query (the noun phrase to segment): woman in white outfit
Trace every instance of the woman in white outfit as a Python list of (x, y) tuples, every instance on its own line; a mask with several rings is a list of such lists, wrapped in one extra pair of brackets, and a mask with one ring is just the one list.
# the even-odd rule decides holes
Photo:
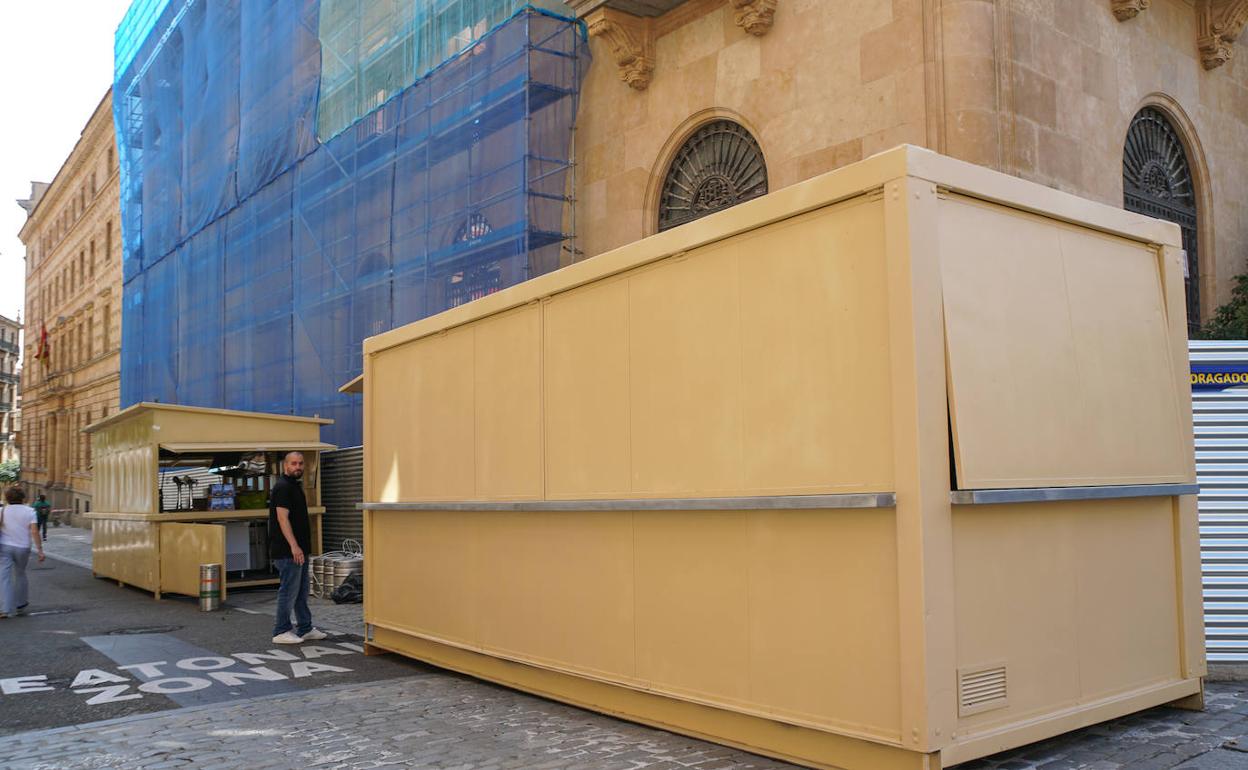
[(17, 487), (11, 487), (4, 493), (5, 503), (0, 509), (0, 618), (6, 618), (19, 612), (28, 604), (28, 585), (26, 570), (32, 544), (37, 545), (38, 559), (41, 563), (45, 559), (41, 538), (38, 532), (37, 516), (34, 509), (24, 504), (26, 497), (24, 491)]

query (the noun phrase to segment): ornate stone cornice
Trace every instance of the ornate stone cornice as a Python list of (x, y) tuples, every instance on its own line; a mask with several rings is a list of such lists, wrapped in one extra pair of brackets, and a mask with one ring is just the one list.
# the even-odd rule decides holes
[[(1229, 62), (1234, 54), (1233, 44), (1248, 24), (1248, 0), (1196, 0), (1197, 26), (1197, 46), (1203, 66), (1209, 71)], [(1152, 0), (1110, 0), (1112, 11), (1118, 20), (1125, 21), (1133, 18), (1150, 6)]]
[(621, 79), (630, 87), (636, 90), (645, 90), (651, 81), (654, 68), (654, 52), (653, 35), (649, 20), (609, 8), (604, 7), (597, 10), (586, 19), (589, 35), (593, 37), (600, 37), (608, 44), (618, 67)]
[(1118, 21), (1124, 21), (1131, 19), (1139, 15), (1139, 11), (1148, 11), (1148, 6), (1152, 4), (1152, 0), (1109, 0), (1109, 4), (1113, 9), (1113, 15), (1117, 17)]
[(775, 12), (778, 0), (730, 0), (734, 11), (734, 19), (736, 24), (750, 34), (757, 36), (761, 36), (767, 33), (773, 25)]
[(1116, 18), (1120, 21), (1125, 21), (1135, 17), (1142, 11), (1149, 8), (1151, 0), (1111, 0), (1111, 7)]
[(1211, 70), (1224, 64), (1232, 58), (1234, 53), (1233, 44), (1248, 23), (1248, 0), (1197, 0), (1198, 30), (1197, 43), (1204, 69)]

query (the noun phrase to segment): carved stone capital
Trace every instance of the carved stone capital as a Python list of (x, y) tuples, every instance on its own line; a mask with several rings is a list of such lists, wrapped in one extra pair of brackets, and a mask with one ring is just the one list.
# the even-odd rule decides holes
[(778, 0), (731, 0), (731, 4), (734, 10), (734, 19), (736, 24), (750, 34), (757, 36), (762, 36), (770, 30), (774, 23), (774, 15)]
[(630, 87), (639, 91), (647, 88), (651, 80), (654, 68), (654, 55), (653, 34), (649, 20), (605, 7), (597, 10), (586, 20), (590, 37), (601, 37), (608, 45), (619, 69), (620, 78)]
[(1143, 11), (1148, 9), (1152, 0), (1111, 0), (1111, 4), (1112, 10), (1116, 18), (1120, 21), (1125, 21), (1133, 18)]
[(1198, 30), (1197, 44), (1203, 65), (1206, 69), (1211, 70), (1224, 64), (1232, 58), (1234, 53), (1233, 45), (1248, 23), (1248, 0), (1197, 0)]
[(1197, 43), (1201, 56), (1202, 65), (1208, 70), (1212, 70), (1230, 61), (1233, 56), (1232, 42), (1217, 34), (1198, 36)]

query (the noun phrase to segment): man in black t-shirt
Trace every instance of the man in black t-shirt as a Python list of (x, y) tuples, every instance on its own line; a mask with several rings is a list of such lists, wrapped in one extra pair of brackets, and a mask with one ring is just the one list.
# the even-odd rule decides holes
[[(301, 452), (293, 451), (283, 456), (281, 474), (270, 493), (269, 529), (270, 553), (280, 577), (273, 642), (281, 644), (297, 644), (304, 641), (325, 639), (327, 635), (313, 627), (307, 600), (309, 588), (308, 559), (311, 549), (311, 538), (306, 499), (301, 483), (304, 470), (304, 458)], [(292, 626), (291, 619), (292, 606), (297, 625)]]

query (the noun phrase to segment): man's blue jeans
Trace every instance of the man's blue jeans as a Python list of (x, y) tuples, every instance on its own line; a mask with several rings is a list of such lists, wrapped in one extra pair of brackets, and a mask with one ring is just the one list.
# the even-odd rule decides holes
[(277, 600), (276, 619), (273, 635), (276, 636), (292, 629), (291, 617), (292, 603), (296, 622), (294, 632), (301, 637), (312, 629), (311, 613), (307, 603), (309, 588), (309, 563), (306, 555), (304, 565), (297, 565), (292, 558), (275, 559), (274, 563), (280, 577), (280, 583)]

